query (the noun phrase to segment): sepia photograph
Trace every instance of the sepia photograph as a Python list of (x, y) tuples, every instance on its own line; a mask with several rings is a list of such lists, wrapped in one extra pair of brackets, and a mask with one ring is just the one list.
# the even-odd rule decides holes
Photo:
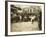
[(40, 33), (44, 33), (44, 4), (34, 3), (30, 3), (18, 2), (8, 2), (8, 35), (12, 35), (23, 34), (31, 34)]
[(29, 31), (37, 31), (42, 30), (41, 23), (42, 18), (41, 15), (42, 17), (42, 12), (40, 6), (35, 6), (23, 5), (13, 5), (9, 6), (11, 7), (11, 30), (12, 32), (16, 32)]

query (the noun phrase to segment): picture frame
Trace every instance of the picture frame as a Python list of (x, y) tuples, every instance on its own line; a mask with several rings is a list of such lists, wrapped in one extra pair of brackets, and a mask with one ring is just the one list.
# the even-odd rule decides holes
[[(26, 1), (5, 1), (5, 36), (38, 35), (38, 34), (45, 34), (45, 3), (42, 3), (42, 2), (26, 2)], [(24, 17), (26, 15), (26, 17), (28, 16), (29, 17), (29, 16), (32, 16), (32, 17), (35, 16), (35, 15), (38, 16), (37, 18), (37, 20), (34, 21), (31, 21), (29, 20), (28, 19), (26, 20), (26, 18), (23, 17), (21, 21), (20, 19), (18, 20), (18, 18), (17, 19), (16, 18), (12, 20), (13, 17), (14, 17), (14, 14), (21, 15), (21, 16), (24, 14)], [(31, 28), (31, 29), (30, 28), (29, 29), (27, 25), (30, 25), (30, 27), (32, 27), (35, 26), (37, 29), (36, 29), (36, 32), (34, 28)], [(33, 23), (33, 22), (35, 22), (36, 24), (33, 24), (31, 25), (31, 22)], [(34, 14), (32, 10), (32, 7), (34, 11)], [(38, 11), (41, 11), (37, 13), (37, 11), (36, 11), (38, 9)], [(13, 27), (16, 27), (17, 26), (18, 28), (17, 29)], [(17, 10), (13, 10), (13, 9), (17, 9)], [(25, 25), (26, 25), (26, 29), (25, 29)], [(29, 9), (29, 12), (28, 12), (28, 9)], [(13, 17), (12, 17), (12, 14), (13, 14)], [(20, 9), (20, 11), (18, 9)], [(16, 11), (18, 11), (18, 13)], [(40, 18), (39, 20), (38, 18)], [(39, 25), (39, 23), (41, 24)], [(36, 24), (38, 24), (37, 26)], [(21, 30), (20, 28), (22, 28)], [(34, 29), (34, 31), (32, 31)], [(31, 10), (31, 13), (30, 13)], [(37, 7), (39, 7), (37, 8)], [(25, 9), (25, 8), (27, 8)], [(16, 15), (15, 16), (16, 17)], [(28, 15), (30, 15), (28, 16)], [(39, 17), (39, 16), (41, 16)], [(18, 8), (19, 7), (19, 8)], [(23, 10), (24, 10), (24, 11)], [(15, 12), (14, 12), (15, 11)], [(23, 12), (22, 12), (23, 11)], [(13, 13), (12, 12), (13, 12)], [(21, 12), (22, 12), (22, 13)], [(41, 12), (41, 13), (40, 12)], [(40, 14), (39, 13), (40, 13)], [(33, 16), (32, 16), (33, 15)], [(20, 17), (19, 18), (20, 18)], [(32, 19), (32, 18), (31, 18)], [(18, 21), (17, 20), (18, 20)], [(19, 23), (20, 22), (20, 23)], [(37, 22), (37, 23), (36, 23)], [(22, 24), (23, 24), (23, 25)], [(21, 26), (22, 25), (22, 26)], [(36, 25), (36, 26), (35, 26)], [(20, 27), (19, 27), (20, 26)], [(23, 26), (24, 26), (24, 27)], [(39, 28), (38, 28), (39, 27)], [(28, 31), (29, 30), (29, 31)]]

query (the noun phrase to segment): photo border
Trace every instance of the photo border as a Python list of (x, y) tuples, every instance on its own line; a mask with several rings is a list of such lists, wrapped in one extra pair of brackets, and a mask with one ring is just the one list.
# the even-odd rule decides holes
[[(5, 1), (5, 36), (19, 36), (30, 35), (36, 35), (45, 34), (45, 3), (41, 2), (33, 2), (21, 1)], [(30, 34), (21, 34), (17, 35), (19, 34), (15, 35), (8, 35), (8, 2), (16, 2), (27, 3), (33, 3), (40, 4), (44, 4), (44, 33), (40, 33)]]

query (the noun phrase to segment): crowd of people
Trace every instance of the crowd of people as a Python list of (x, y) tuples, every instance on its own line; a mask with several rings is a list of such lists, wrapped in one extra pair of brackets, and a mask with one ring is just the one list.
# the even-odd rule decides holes
[(30, 14), (24, 13), (20, 13), (22, 14), (17, 13), (15, 14), (11, 14), (11, 21), (14, 22), (25, 22), (32, 21), (30, 22), (37, 21), (38, 21), (38, 19), (37, 15), (33, 14), (28, 13)]

